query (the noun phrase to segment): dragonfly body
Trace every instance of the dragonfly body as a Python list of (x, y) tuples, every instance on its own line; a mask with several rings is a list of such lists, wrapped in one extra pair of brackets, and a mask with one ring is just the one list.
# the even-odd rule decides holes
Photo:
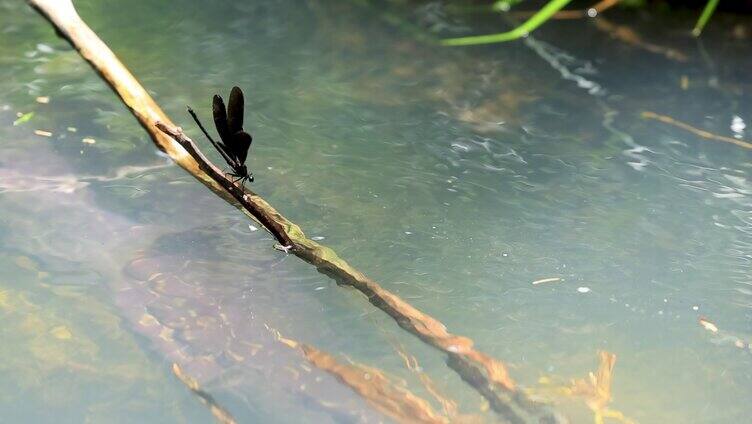
[(230, 94), (227, 109), (221, 96), (215, 95), (213, 99), (213, 117), (220, 140), (216, 141), (209, 135), (190, 106), (188, 111), (204, 134), (223, 157), (232, 170), (229, 175), (236, 178), (233, 183), (239, 182), (243, 185), (245, 181), (254, 182), (253, 174), (249, 173), (245, 164), (249, 148), (252, 142), (252, 136), (243, 130), (244, 98), (241, 88), (233, 87)]

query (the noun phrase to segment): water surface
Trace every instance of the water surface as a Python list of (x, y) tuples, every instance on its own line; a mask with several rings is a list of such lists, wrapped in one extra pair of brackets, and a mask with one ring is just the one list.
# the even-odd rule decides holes
[[(414, 30), (456, 35), (503, 28), (504, 22), (490, 15), (456, 13), (438, 3), (400, 7), (363, 3), (221, 2), (211, 7), (193, 0), (167, 4), (79, 1), (79, 13), (124, 61), (170, 116), (198, 140), (203, 140), (184, 110), (187, 103), (208, 120), (211, 95), (239, 84), (247, 93), (246, 121), (255, 138), (249, 165), (256, 177), (255, 189), (304, 230), (389, 289), (446, 324), (452, 332), (473, 338), (480, 350), (506, 362), (521, 385), (542, 393), (539, 378), (565, 383), (597, 368), (597, 350), (617, 354), (611, 407), (640, 422), (745, 422), (752, 410), (747, 399), (752, 387), (750, 335), (752, 228), (749, 151), (640, 116), (649, 110), (724, 136), (750, 140), (750, 52), (748, 19), (717, 15), (700, 41), (689, 38), (693, 14), (625, 11), (606, 13), (609, 24), (627, 25), (654, 47), (626, 43), (592, 22), (577, 21), (548, 24), (526, 40), (500, 45), (452, 49), (426, 44)], [(491, 418), (480, 397), (447, 368), (441, 356), (406, 334), (360, 295), (340, 286), (297, 259), (272, 249), (272, 239), (158, 153), (144, 132), (99, 77), (32, 11), (18, 2), (0, 2), (0, 139), (0, 270), (0, 309), (3, 319), (0, 412), (12, 422), (207, 422), (210, 412), (171, 374), (171, 363), (179, 363), (241, 422), (315, 422), (378, 419), (373, 409), (329, 375), (312, 371), (307, 391), (291, 376), (307, 365), (301, 356), (277, 341), (278, 334), (405, 379), (418, 395), (431, 398), (395, 351), (401, 348), (416, 356), (444, 396), (459, 401), (461, 412)], [(581, 402), (553, 397), (578, 422), (593, 419)], [(719, 328), (715, 334), (698, 323), (701, 316)], [(18, 113), (35, 115), (14, 127)], [(560, 280), (532, 285), (545, 277)]]

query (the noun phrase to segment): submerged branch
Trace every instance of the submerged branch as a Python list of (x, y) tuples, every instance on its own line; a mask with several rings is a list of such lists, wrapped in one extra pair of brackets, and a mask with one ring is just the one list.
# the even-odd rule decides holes
[(697, 128), (681, 121), (676, 120), (669, 116), (659, 114), (649, 111), (644, 111), (640, 114), (643, 118), (656, 120), (663, 123), (668, 124), (692, 133), (702, 138), (729, 143), (748, 149), (752, 149), (752, 143), (743, 140), (715, 134), (708, 131)]
[[(598, 351), (599, 367), (595, 373), (589, 372), (586, 378), (573, 379), (568, 384), (560, 385), (551, 385), (548, 378), (542, 379), (547, 386), (546, 390), (552, 390), (559, 396), (581, 399), (594, 414), (595, 423), (604, 423), (606, 418), (626, 424), (635, 424), (635, 422), (626, 416), (620, 411), (608, 407), (612, 400), (612, 388), (614, 368), (616, 361), (616, 355), (606, 351)], [(532, 393), (536, 390), (527, 389)]]
[(472, 339), (449, 333), (443, 324), (429, 315), (425, 314), (349, 265), (332, 250), (306, 237), (299, 227), (284, 217), (261, 197), (232, 183), (198, 151), (194, 143), (175, 126), (146, 91), (106, 45), (79, 17), (70, 0), (26, 0), (51, 22), (61, 36), (67, 39), (116, 92), (150, 135), (157, 146), (170, 156), (179, 165), (219, 196), (231, 203), (263, 225), (287, 250), (316, 267), (318, 271), (333, 278), (341, 285), (351, 286), (365, 295), (370, 303), (389, 315), (403, 328), (430, 345), (448, 355), (448, 363), (462, 378), (488, 399), (494, 410), (501, 415), (503, 420), (514, 423), (541, 422), (553, 423), (562, 422), (562, 418), (547, 406), (529, 399), (523, 391), (517, 389), (502, 362), (474, 349)]
[(599, 30), (608, 34), (613, 38), (624, 43), (649, 52), (655, 54), (663, 55), (668, 59), (680, 62), (686, 62), (689, 60), (688, 56), (679, 50), (645, 41), (637, 32), (625, 25), (617, 25), (602, 17), (594, 19), (595, 27)]
[(227, 410), (217, 403), (215, 399), (208, 393), (201, 388), (196, 380), (184, 372), (177, 363), (173, 363), (172, 368), (173, 374), (201, 400), (201, 402), (207, 406), (214, 417), (221, 424), (236, 424), (235, 420)]
[(331, 355), (306, 344), (300, 346), (309, 362), (318, 368), (331, 374), (368, 401), (374, 408), (393, 419), (398, 423), (445, 424), (449, 423), (449, 419), (436, 412), (426, 400), (419, 397), (408, 390), (395, 384), (380, 370), (362, 365), (340, 363)]

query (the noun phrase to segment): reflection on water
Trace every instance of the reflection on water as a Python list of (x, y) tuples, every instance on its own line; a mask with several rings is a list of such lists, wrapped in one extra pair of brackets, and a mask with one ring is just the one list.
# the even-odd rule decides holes
[[(480, 349), (506, 362), (518, 383), (551, 399), (576, 422), (591, 420), (593, 413), (573, 395), (570, 384), (598, 368), (598, 350), (616, 353), (610, 408), (640, 422), (744, 422), (751, 410), (746, 398), (752, 388), (749, 313), (752, 303), (752, 194), (748, 149), (709, 139), (640, 115), (648, 110), (724, 136), (750, 141), (749, 61), (749, 42), (724, 29), (746, 24), (721, 15), (698, 43), (683, 35), (693, 17), (661, 15), (648, 23), (635, 13), (610, 12), (609, 20), (631, 26), (642, 46), (607, 33), (609, 27), (580, 21), (549, 24), (522, 42), (478, 48), (448, 49), (422, 44), (413, 33), (421, 25), (450, 33), (482, 31), (500, 24), (488, 16), (453, 14), (436, 4), (405, 10), (356, 4), (229, 2), (207, 8), (190, 0), (166, 7), (144, 2), (81, 2), (78, 9), (189, 135), (202, 139), (184, 112), (185, 103), (207, 116), (210, 96), (237, 83), (248, 93), (247, 124), (256, 139), (249, 164), (257, 179), (254, 187), (291, 219), (389, 289), (444, 322), (452, 332), (472, 337)], [(279, 338), (307, 343), (348, 363), (378, 368), (446, 416), (489, 420), (488, 406), (443, 363), (443, 358), (403, 332), (359, 296), (339, 286), (298, 260), (271, 249), (272, 239), (159, 155), (143, 131), (97, 76), (32, 12), (17, 2), (1, 1), (0, 62), (0, 211), (0, 313), (3, 319), (1, 413), (12, 421), (88, 421), (205, 422), (212, 416), (171, 372), (176, 361), (241, 422), (375, 421), (384, 417), (330, 374), (317, 369)], [(27, 122), (12, 123), (32, 111)]]

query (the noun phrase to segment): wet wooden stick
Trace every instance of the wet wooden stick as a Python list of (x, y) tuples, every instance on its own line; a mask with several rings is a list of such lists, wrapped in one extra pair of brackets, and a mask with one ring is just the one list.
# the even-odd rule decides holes
[(545, 422), (552, 423), (561, 422), (561, 417), (547, 406), (531, 400), (515, 386), (503, 363), (474, 349), (472, 339), (449, 333), (442, 323), (414, 307), (349, 265), (332, 250), (307, 238), (299, 227), (284, 217), (262, 198), (249, 190), (240, 188), (231, 182), (199, 152), (195, 145), (179, 128), (175, 126), (146, 91), (106, 45), (80, 18), (70, 0), (26, 0), (51, 22), (61, 36), (67, 39), (116, 92), (159, 147), (188, 172), (218, 195), (230, 202), (263, 225), (290, 252), (316, 267), (318, 271), (333, 278), (341, 285), (351, 286), (365, 295), (371, 303), (392, 317), (399, 325), (425, 342), (447, 354), (449, 366), (457, 371), (462, 378), (487, 398), (494, 409), (505, 420), (512, 423)]

